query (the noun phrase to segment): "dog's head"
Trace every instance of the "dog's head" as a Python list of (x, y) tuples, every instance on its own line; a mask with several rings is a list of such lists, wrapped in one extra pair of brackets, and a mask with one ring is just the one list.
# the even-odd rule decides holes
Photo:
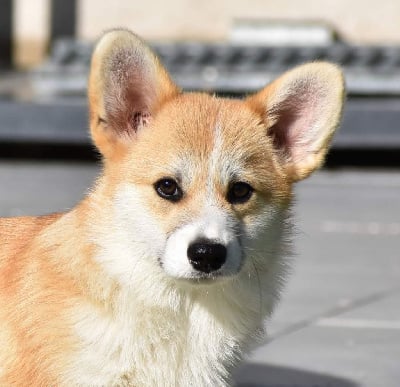
[(93, 140), (104, 157), (105, 173), (102, 182), (102, 203), (109, 202), (107, 235), (102, 235), (107, 241), (108, 258), (103, 258), (111, 270), (129, 281), (142, 265), (155, 265), (169, 277), (204, 282), (235, 277), (248, 263), (249, 257), (260, 263), (265, 256), (276, 254), (282, 242), (286, 210), (290, 201), (292, 183), (304, 178), (321, 165), (341, 115), (343, 95), (343, 78), (338, 67), (327, 63), (306, 64), (286, 73), (261, 91), (243, 100), (234, 100), (196, 93), (182, 93), (147, 45), (134, 34), (126, 30), (115, 30), (104, 35), (97, 45), (93, 56), (89, 86), (90, 124)]

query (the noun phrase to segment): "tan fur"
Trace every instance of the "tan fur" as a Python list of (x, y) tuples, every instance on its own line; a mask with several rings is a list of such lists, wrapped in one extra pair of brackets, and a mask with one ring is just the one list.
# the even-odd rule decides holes
[[(0, 219), (0, 384), (17, 386), (94, 385), (222, 385), (229, 383), (230, 369), (246, 351), (262, 327), (263, 319), (270, 314), (279, 292), (285, 264), (286, 213), (290, 203), (292, 183), (308, 175), (321, 165), (340, 117), (343, 94), (343, 82), (339, 70), (333, 65), (322, 63), (305, 65), (286, 74), (258, 93), (244, 100), (222, 99), (199, 93), (182, 93), (144, 42), (127, 30), (114, 30), (103, 36), (94, 52), (89, 84), (90, 124), (93, 140), (104, 156), (104, 171), (89, 196), (69, 213), (27, 218)], [(168, 237), (195, 220), (213, 221), (214, 212), (236, 222), (254, 238), (252, 249), (265, 248), (265, 258), (258, 254), (244, 262), (241, 270), (232, 278), (201, 286), (168, 276), (150, 253)], [(162, 178), (176, 177), (181, 183), (184, 196), (177, 204), (158, 197), (153, 184)], [(251, 201), (235, 206), (226, 201), (226, 192), (233, 178), (248, 182), (255, 189)], [(302, 104), (304, 92), (311, 102)], [(289, 134), (281, 134), (288, 126)]]

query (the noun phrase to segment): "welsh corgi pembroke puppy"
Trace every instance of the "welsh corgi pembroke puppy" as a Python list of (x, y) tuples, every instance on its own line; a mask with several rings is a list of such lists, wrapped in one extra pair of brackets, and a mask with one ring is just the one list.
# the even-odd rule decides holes
[(103, 157), (103, 172), (86, 198), (69, 212), (39, 217), (4, 218), (0, 222), (0, 386), (230, 386), (232, 370), (263, 334), (265, 321), (270, 315), (279, 296), (288, 266), (288, 242), (290, 238), (290, 206), (293, 183), (306, 177), (321, 165), (341, 115), (344, 91), (342, 73), (335, 65), (321, 62), (306, 64), (289, 71), (257, 93), (242, 100), (221, 98), (203, 93), (182, 93), (150, 48), (132, 32), (123, 29), (108, 31), (99, 41), (93, 53), (89, 83), (90, 127), (93, 140)]

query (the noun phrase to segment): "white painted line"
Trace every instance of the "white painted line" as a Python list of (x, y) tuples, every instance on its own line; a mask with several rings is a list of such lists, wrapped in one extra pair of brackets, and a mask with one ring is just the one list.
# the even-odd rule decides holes
[(400, 330), (400, 320), (374, 320), (360, 319), (338, 318), (321, 318), (316, 321), (315, 325), (323, 327), (343, 328), (364, 329), (383, 329)]
[(330, 233), (356, 234), (365, 235), (379, 235), (396, 236), (400, 236), (400, 223), (386, 223), (371, 221), (367, 222), (349, 221), (343, 221), (327, 220), (322, 222), (321, 229), (323, 232)]

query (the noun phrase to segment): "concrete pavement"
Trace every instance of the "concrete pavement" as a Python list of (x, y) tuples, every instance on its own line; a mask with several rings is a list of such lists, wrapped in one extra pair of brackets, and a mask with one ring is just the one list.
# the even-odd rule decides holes
[[(345, 170), (320, 172), (297, 186), (297, 200), (295, 211), (297, 220), (296, 255), (293, 259), (293, 273), (288, 283), (280, 304), (268, 325), (269, 341), (254, 352), (246, 364), (236, 372), (236, 381), (238, 387), (381, 387), (398, 387), (400, 383), (400, 171), (386, 172)], [(0, 165), (0, 216), (44, 213), (69, 208), (83, 196), (99, 169), (91, 163), (19, 163), (2, 161)]]

